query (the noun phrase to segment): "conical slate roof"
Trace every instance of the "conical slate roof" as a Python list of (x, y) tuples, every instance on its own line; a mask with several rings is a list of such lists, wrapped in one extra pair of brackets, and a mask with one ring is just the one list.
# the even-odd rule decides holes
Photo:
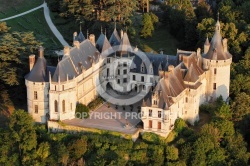
[(102, 49), (105, 38), (105, 35), (102, 33), (101, 33), (96, 42), (96, 46), (99, 51), (103, 50)]
[(46, 74), (46, 59), (42, 56), (43, 57), (39, 57), (38, 56), (37, 61), (32, 69), (29, 74), (28, 73), (25, 77), (26, 80), (34, 82), (48, 82), (48, 78)]
[[(107, 38), (106, 37), (105, 35), (104, 38), (104, 43), (103, 41), (102, 51), (100, 52), (103, 52), (111, 48), (111, 46)], [(113, 49), (112, 48), (112, 50), (113, 50)]]
[(85, 38), (82, 32), (81, 30), (78, 36), (78, 40), (80, 43), (85, 40)]
[(116, 29), (117, 28), (115, 28), (109, 40), (109, 41), (112, 46), (119, 45), (121, 40)]
[(205, 43), (205, 45), (210, 45), (208, 37), (207, 36)]
[[(204, 58), (214, 60), (226, 60), (231, 58), (232, 56), (228, 51), (224, 51), (222, 43), (222, 37), (220, 33), (220, 25), (219, 21), (217, 21), (216, 26), (215, 33), (211, 41), (209, 51), (204, 56)], [(215, 55), (216, 53), (216, 57)]]
[(126, 32), (124, 32), (124, 34), (120, 44), (119, 51), (131, 51), (132, 49), (131, 44), (130, 46), (130, 42), (128, 36)]

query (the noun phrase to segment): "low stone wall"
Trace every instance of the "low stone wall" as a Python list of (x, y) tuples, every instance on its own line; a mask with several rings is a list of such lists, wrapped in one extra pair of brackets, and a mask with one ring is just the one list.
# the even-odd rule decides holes
[(141, 130), (142, 129), (137, 130), (134, 134), (126, 134), (113, 131), (102, 130), (93, 128), (87, 128), (75, 126), (65, 124), (62, 122), (52, 121), (48, 121), (47, 124), (49, 132), (55, 132), (53, 133), (60, 132), (73, 133), (77, 133), (92, 132), (102, 134), (100, 133), (109, 132), (111, 133), (109, 134), (120, 135), (120, 137), (127, 139), (131, 139), (135, 142), (138, 138), (140, 134)]

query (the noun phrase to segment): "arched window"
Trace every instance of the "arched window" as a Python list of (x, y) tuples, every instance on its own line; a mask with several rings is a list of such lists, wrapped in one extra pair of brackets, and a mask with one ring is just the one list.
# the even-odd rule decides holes
[(54, 106), (55, 112), (58, 112), (58, 103), (56, 99), (54, 102)]
[(63, 100), (62, 103), (62, 110), (64, 114), (65, 112), (65, 100)]

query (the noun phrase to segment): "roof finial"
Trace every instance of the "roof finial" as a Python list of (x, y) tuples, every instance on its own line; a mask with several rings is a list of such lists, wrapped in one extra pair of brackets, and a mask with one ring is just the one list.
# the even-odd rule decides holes
[(80, 33), (82, 31), (81, 28), (82, 21), (80, 21)]
[(101, 24), (101, 33), (103, 33), (102, 26)]
[(217, 21), (219, 21), (219, 13), (218, 11), (217, 17)]
[(89, 36), (88, 28), (87, 31), (87, 40)]
[(106, 37), (106, 27), (105, 30), (105, 34), (104, 34)]
[(168, 65), (169, 56), (167, 54), (167, 63)]
[(126, 27), (126, 34), (127, 32), (127, 25)]
[(114, 18), (114, 29), (116, 29), (116, 18)]

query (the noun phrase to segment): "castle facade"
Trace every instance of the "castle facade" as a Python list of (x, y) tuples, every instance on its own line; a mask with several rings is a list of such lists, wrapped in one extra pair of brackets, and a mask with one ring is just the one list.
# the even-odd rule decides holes
[[(124, 94), (124, 92), (132, 92), (135, 94), (145, 94), (141, 99), (141, 119), (143, 123), (143, 129), (147, 132), (153, 132), (162, 136), (167, 136), (172, 129), (177, 118), (181, 118), (188, 121), (192, 124), (199, 120), (199, 106), (206, 102), (212, 101), (221, 95), (226, 102), (229, 95), (230, 71), (230, 67), (232, 60), (232, 55), (228, 52), (227, 45), (227, 39), (222, 39), (220, 32), (220, 23), (217, 21), (214, 35), (211, 41), (206, 39), (203, 53), (198, 47), (197, 52), (178, 50), (175, 56), (162, 54), (144, 53), (145, 58), (138, 56), (139, 50), (131, 47), (127, 33), (121, 30), (120, 36), (115, 28), (109, 40), (102, 32), (96, 41), (92, 33), (86, 40), (82, 32), (73, 34), (74, 43), (72, 48), (65, 46), (63, 56), (56, 66), (47, 66), (42, 47), (39, 48), (39, 55), (36, 59), (34, 54), (29, 56), (30, 71), (25, 77), (25, 81), (27, 89), (27, 97), (28, 111), (32, 116), (36, 122), (44, 123), (48, 120), (63, 120), (75, 118), (75, 109), (77, 103), (82, 103), (86, 105), (95, 99), (101, 93), (110, 90)], [(122, 105), (130, 105), (130, 103), (123, 103)]]

